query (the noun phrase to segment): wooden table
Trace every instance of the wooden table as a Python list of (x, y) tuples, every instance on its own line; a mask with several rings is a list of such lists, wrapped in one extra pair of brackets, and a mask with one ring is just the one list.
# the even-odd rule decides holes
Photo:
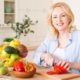
[(0, 77), (0, 80), (80, 80), (80, 74), (69, 74), (71, 73), (67, 74), (55, 75), (49, 75), (45, 73), (49, 70), (48, 68), (38, 67), (36, 73), (33, 77), (29, 78), (17, 78), (13, 75), (11, 73), (11, 76), (4, 76)]

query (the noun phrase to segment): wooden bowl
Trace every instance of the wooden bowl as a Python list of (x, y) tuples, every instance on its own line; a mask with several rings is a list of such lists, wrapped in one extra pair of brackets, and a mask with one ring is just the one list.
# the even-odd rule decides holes
[(36, 71), (23, 72), (15, 71), (13, 71), (13, 75), (16, 77), (21, 78), (28, 78), (33, 76), (36, 72)]

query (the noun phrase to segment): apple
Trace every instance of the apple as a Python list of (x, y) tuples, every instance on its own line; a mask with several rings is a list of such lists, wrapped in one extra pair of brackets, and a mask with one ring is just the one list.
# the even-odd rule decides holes
[(10, 58), (11, 60), (15, 60), (16, 61), (20, 59), (19, 55), (14, 53), (12, 54), (11, 54)]
[(17, 55), (19, 54), (12, 53), (14, 54), (11, 54), (10, 58), (7, 58), (4, 62), (4, 66), (8, 67), (12, 67), (16, 61), (20, 60), (21, 58)]
[(10, 46), (15, 47), (13, 48), (17, 48), (20, 44), (20, 41), (16, 39), (17, 40), (13, 40), (10, 42)]
[(7, 68), (3, 66), (4, 67), (0, 67), (0, 75), (2, 75), (6, 74), (8, 70), (7, 69)]
[(3, 62), (0, 62), (0, 67), (4, 66)]
[(26, 53), (21, 53), (18, 55), (22, 58), (25, 58), (27, 56), (28, 52), (24, 52)]
[(9, 58), (11, 54), (6, 53), (4, 50), (3, 50), (1, 54), (1, 59), (4, 60), (7, 58)]
[(14, 65), (15, 61), (15, 60), (8, 59), (4, 61), (4, 66), (7, 67), (12, 67)]
[(27, 56), (28, 52), (28, 50), (26, 46), (22, 44), (20, 44), (17, 48), (19, 51), (20, 52), (19, 55), (21, 58), (25, 58)]

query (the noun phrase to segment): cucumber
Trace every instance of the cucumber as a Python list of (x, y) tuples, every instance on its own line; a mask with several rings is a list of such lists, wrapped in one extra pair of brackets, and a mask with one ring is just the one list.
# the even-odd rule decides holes
[(19, 50), (16, 49), (10, 46), (6, 46), (8, 47), (4, 48), (4, 51), (8, 53), (9, 54), (16, 53), (14, 54), (19, 54)]

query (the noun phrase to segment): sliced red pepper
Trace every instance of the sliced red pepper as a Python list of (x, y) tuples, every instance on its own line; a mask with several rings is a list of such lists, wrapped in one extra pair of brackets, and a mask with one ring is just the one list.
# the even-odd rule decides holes
[(63, 73), (67, 73), (68, 72), (67, 69), (66, 69), (63, 67), (61, 67), (62, 74)]
[(54, 71), (56, 69), (60, 70), (60, 74), (67, 73), (67, 69), (65, 68), (63, 67), (65, 66), (55, 65), (54, 67)]
[(52, 71), (48, 71), (47, 74), (51, 75), (55, 74), (59, 74), (60, 73), (56, 70)]
[(67, 73), (67, 68), (66, 70), (63, 66), (57, 65), (56, 66), (55, 64), (54, 69), (53, 71), (49, 71), (46, 73), (50, 75), (57, 74), (62, 74)]

